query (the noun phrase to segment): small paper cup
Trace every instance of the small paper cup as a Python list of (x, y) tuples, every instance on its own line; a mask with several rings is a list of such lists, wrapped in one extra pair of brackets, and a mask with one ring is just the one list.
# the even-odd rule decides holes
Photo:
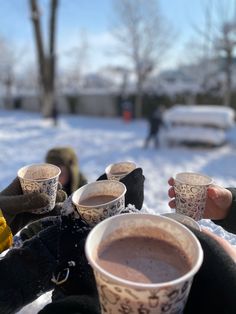
[(19, 169), (17, 174), (20, 181), (21, 187), (24, 195), (25, 194), (36, 192), (45, 193), (49, 196), (50, 201), (49, 206), (38, 209), (33, 210), (32, 213), (43, 214), (50, 211), (54, 208), (56, 199), (57, 188), (58, 184), (59, 176), (61, 172), (60, 168), (54, 165), (46, 163), (41, 164), (33, 164), (25, 166)]
[(175, 192), (176, 212), (177, 213), (188, 216), (192, 218), (197, 221), (203, 218), (207, 196), (207, 190), (210, 185), (212, 185), (213, 181), (210, 177), (199, 173), (187, 172), (178, 173), (175, 178), (174, 188)]
[(105, 170), (106, 175), (109, 180), (118, 180), (118, 181), (125, 177), (125, 176), (136, 168), (136, 164), (134, 162), (130, 162), (126, 161), (128, 162), (123, 162), (115, 163), (108, 165)]
[(175, 220), (187, 226), (189, 226), (197, 230), (201, 231), (201, 227), (198, 223), (198, 222), (193, 219), (192, 218), (185, 215), (180, 214), (176, 213), (165, 213), (161, 215)]
[[(81, 219), (91, 226), (94, 226), (101, 221), (111, 216), (119, 214), (125, 207), (125, 200), (126, 186), (122, 183), (118, 181), (114, 180), (102, 180), (93, 182), (83, 186), (74, 192), (72, 196), (72, 202), (75, 206), (78, 213)], [(83, 205), (83, 201), (92, 197), (102, 197), (110, 196), (114, 198), (108, 202), (89, 205)]]
[[(129, 213), (111, 217), (95, 226), (88, 236), (85, 245), (85, 252), (89, 263), (93, 269), (97, 285), (102, 314), (109, 313), (141, 313), (158, 314), (163, 313), (167, 314), (178, 313), (182, 313), (188, 297), (194, 275), (198, 272), (203, 260), (203, 252), (200, 243), (193, 233), (187, 227), (172, 219), (158, 215), (146, 214), (133, 214)], [(128, 237), (134, 238), (135, 236), (144, 237), (167, 241), (182, 251), (188, 260), (190, 266), (186, 273), (171, 281), (144, 283), (129, 280), (122, 278), (103, 268), (99, 262), (99, 249), (114, 241)], [(139, 255), (135, 258), (138, 261), (146, 258), (146, 253), (140, 249)], [(132, 260), (133, 247), (130, 247), (130, 259)], [(173, 258), (176, 258), (176, 251), (173, 251)], [(115, 268), (116, 261), (112, 260)], [(149, 240), (145, 240), (147, 245)], [(128, 261), (124, 265), (129, 265)], [(148, 254), (152, 254), (151, 250)]]

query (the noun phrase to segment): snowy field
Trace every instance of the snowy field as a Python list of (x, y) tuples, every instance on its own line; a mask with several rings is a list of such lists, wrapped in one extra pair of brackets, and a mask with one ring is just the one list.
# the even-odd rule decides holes
[(225, 186), (236, 186), (236, 127), (228, 131), (227, 136), (229, 141), (226, 145), (216, 148), (191, 148), (183, 146), (168, 147), (164, 140), (164, 129), (161, 135), (161, 144), (159, 149), (150, 148), (143, 149), (144, 140), (147, 133), (147, 123), (143, 120), (132, 122), (128, 124), (119, 119), (97, 118), (65, 115), (60, 117), (58, 127), (53, 127), (51, 121), (44, 121), (39, 114), (16, 111), (6, 111), (0, 110), (0, 163), (1, 167), (0, 190), (7, 186), (16, 175), (18, 169), (27, 164), (43, 162), (47, 150), (55, 146), (69, 145), (74, 148), (79, 158), (80, 167), (90, 182), (95, 180), (103, 173), (106, 166), (111, 163), (126, 160), (134, 161), (138, 166), (142, 167), (145, 177), (145, 206), (159, 213), (169, 211), (167, 194), (168, 186), (167, 182), (168, 178), (181, 171), (194, 171), (203, 173), (212, 177), (216, 183)]
[[(89, 182), (96, 180), (104, 171), (105, 167), (111, 163), (126, 160), (134, 161), (138, 166), (142, 167), (145, 177), (145, 205), (151, 212), (160, 213), (169, 212), (168, 201), (168, 178), (181, 171), (195, 171), (211, 176), (217, 184), (227, 187), (236, 185), (236, 130), (235, 126), (227, 132), (228, 143), (222, 147), (214, 148), (192, 148), (181, 146), (168, 147), (165, 142), (164, 131), (161, 135), (161, 144), (159, 149), (149, 148), (144, 150), (143, 145), (147, 130), (147, 123), (143, 120), (135, 121), (128, 124), (119, 119), (97, 118), (65, 115), (60, 117), (58, 127), (53, 127), (51, 121), (44, 121), (39, 114), (19, 111), (10, 111), (0, 110), (0, 163), (1, 167), (0, 190), (7, 186), (16, 175), (18, 169), (27, 164), (43, 162), (47, 150), (55, 146), (71, 145), (78, 154), (81, 169), (87, 177)], [(33, 305), (29, 305), (18, 313), (37, 313), (36, 308), (40, 308), (48, 300), (49, 294), (41, 298)]]

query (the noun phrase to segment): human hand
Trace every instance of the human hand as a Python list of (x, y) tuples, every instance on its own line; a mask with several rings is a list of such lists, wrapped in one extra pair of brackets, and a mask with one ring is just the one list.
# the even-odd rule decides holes
[[(130, 204), (136, 206), (134, 207), (140, 210), (141, 209), (143, 205), (144, 195), (144, 183), (145, 177), (144, 177), (142, 168), (137, 168), (135, 169), (120, 180), (126, 187), (127, 190), (125, 196), (125, 207), (126, 207)], [(106, 180), (107, 178), (106, 174), (102, 174), (97, 180)]]
[[(208, 187), (207, 193), (207, 197), (205, 209), (203, 216), (203, 218), (213, 219), (218, 220), (224, 219), (227, 215), (229, 211), (232, 201), (232, 196), (231, 192), (223, 187), (215, 185), (210, 185), (212, 186)], [(174, 179), (174, 178), (171, 177), (168, 181), (169, 185), (171, 186), (169, 190), (168, 191), (168, 196), (173, 199), (169, 202), (170, 209), (171, 208), (175, 208), (176, 204), (175, 203)]]
[[(23, 194), (19, 179), (16, 177), (0, 194), (0, 207), (7, 222), (12, 231), (13, 235), (30, 222), (40, 219), (46, 216), (58, 214), (58, 206), (55, 206), (55, 209), (45, 214), (35, 214), (31, 212), (35, 209), (38, 209), (47, 206), (49, 203), (49, 197), (45, 193), (41, 193), (37, 192), (35, 193)], [(67, 197), (65, 192), (61, 190), (61, 185), (58, 185), (58, 187), (56, 199), (56, 203), (63, 202)]]

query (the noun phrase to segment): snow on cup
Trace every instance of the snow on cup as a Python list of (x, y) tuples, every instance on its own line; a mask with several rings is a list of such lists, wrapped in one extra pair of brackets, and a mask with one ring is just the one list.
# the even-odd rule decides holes
[(190, 217), (197, 221), (203, 218), (205, 207), (207, 195), (207, 189), (213, 182), (212, 178), (202, 174), (189, 172), (183, 172), (177, 174), (175, 178), (174, 188), (175, 192), (176, 213), (182, 214)]
[(28, 165), (19, 169), (17, 174), (20, 181), (21, 187), (24, 194), (35, 192), (46, 193), (49, 197), (50, 201), (49, 206), (34, 210), (33, 213), (39, 214), (43, 214), (50, 211), (54, 208), (56, 199), (57, 188), (58, 184), (59, 176), (61, 172), (60, 168), (54, 165), (46, 163), (36, 164)]
[[(172, 219), (160, 215), (129, 213), (111, 217), (103, 221), (93, 228), (87, 238), (85, 246), (85, 252), (89, 263), (93, 269), (97, 285), (102, 314), (109, 313), (113, 314), (120, 313), (138, 313), (161, 314), (182, 313), (188, 297), (194, 275), (198, 272), (203, 260), (203, 252), (200, 244), (198, 240), (195, 236), (188, 228)], [(182, 265), (181, 272), (172, 270), (177, 268)]]
[(75, 206), (78, 213), (81, 219), (91, 226), (94, 226), (101, 221), (111, 216), (119, 214), (125, 207), (125, 200), (126, 186), (122, 183), (118, 181), (114, 180), (102, 180), (90, 183), (83, 186), (74, 192), (72, 196), (72, 202)]
[(125, 176), (136, 168), (136, 164), (133, 162), (126, 161), (124, 162), (120, 162), (111, 164), (106, 167), (105, 172), (109, 180), (119, 180), (125, 177)]

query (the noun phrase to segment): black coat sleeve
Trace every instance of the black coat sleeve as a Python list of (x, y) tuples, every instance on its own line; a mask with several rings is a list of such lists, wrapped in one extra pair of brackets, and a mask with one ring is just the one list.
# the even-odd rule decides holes
[(203, 263), (198, 272), (195, 276), (193, 282), (185, 309), (183, 314), (208, 314), (212, 313), (229, 314), (236, 314), (236, 264), (217, 241), (202, 232), (189, 228), (195, 233), (201, 244), (204, 255)]
[(51, 303), (45, 306), (38, 314), (71, 314), (101, 314), (100, 309), (98, 297), (86, 295), (72, 295)]
[(0, 294), (0, 313), (9, 314), (15, 313), (23, 307), (33, 301), (42, 294), (52, 289), (53, 287), (51, 280), (53, 272), (56, 266), (56, 260), (57, 250), (56, 252), (58, 234), (58, 230), (57, 226), (53, 226), (42, 231), (36, 236), (29, 240), (25, 241), (22, 247), (10, 250), (0, 261), (0, 287), (1, 285)]
[(234, 233), (236, 234), (236, 188), (227, 188), (232, 194), (232, 203), (228, 214), (226, 218), (221, 220), (213, 220), (214, 223), (221, 226), (226, 230), (229, 232)]

